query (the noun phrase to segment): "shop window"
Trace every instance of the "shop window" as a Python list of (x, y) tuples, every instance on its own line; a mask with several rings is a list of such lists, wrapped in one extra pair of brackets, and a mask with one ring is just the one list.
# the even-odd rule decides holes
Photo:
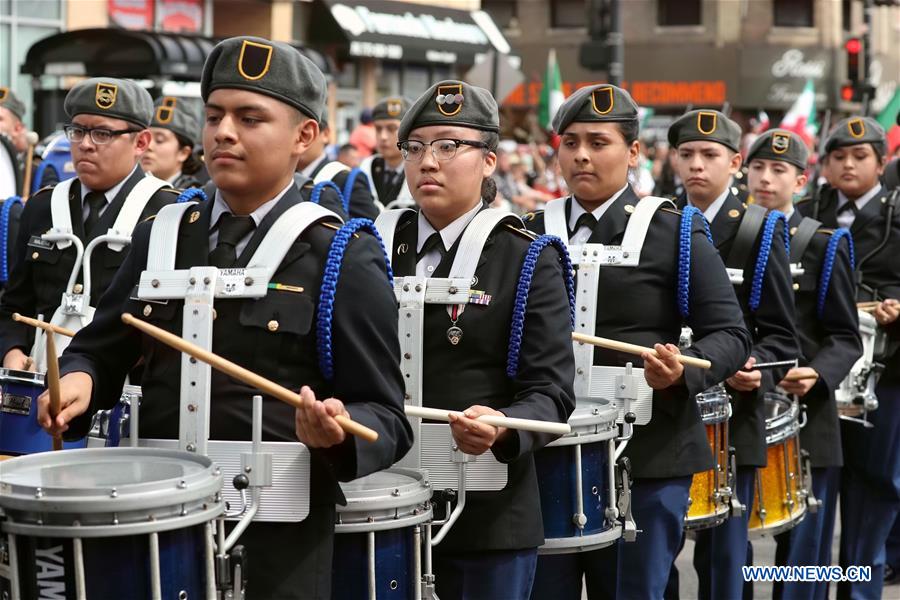
[(551, 27), (556, 28), (584, 28), (586, 25), (586, 3), (582, 0), (557, 0), (549, 3), (550, 9)]
[(657, 0), (657, 24), (660, 26), (694, 26), (702, 24), (702, 11), (701, 0)]
[(813, 27), (814, 23), (813, 13), (814, 9), (814, 0), (773, 0), (773, 22), (775, 26), (782, 27)]
[(517, 18), (517, 4), (518, 0), (482, 0), (480, 8), (490, 15), (497, 26), (502, 29), (507, 29), (514, 25)]

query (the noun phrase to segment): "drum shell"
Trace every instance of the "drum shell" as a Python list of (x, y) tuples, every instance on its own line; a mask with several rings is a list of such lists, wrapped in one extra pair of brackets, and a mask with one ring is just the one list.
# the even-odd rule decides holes
[(413, 599), (421, 575), (415, 571), (416, 559), (415, 554), (421, 550), (415, 542), (415, 528), (424, 526), (413, 526), (375, 532), (355, 533), (343, 533), (335, 536), (334, 545), (334, 568), (332, 578), (332, 600), (352, 600), (369, 597), (368, 588), (368, 548), (370, 535), (374, 537), (375, 571), (376, 594), (378, 598)]
[[(37, 421), (37, 399), (45, 389), (44, 374), (0, 368), (0, 454), (16, 456), (49, 451), (53, 450), (53, 438), (40, 427)], [(63, 447), (67, 449), (82, 448), (86, 445), (86, 439), (70, 442), (64, 442)]]
[(723, 488), (729, 486), (730, 470), (728, 432), (728, 420), (730, 416), (730, 400), (724, 386), (718, 386), (710, 390), (697, 395), (698, 408), (705, 426), (707, 437), (716, 465), (714, 469), (694, 474), (689, 494), (689, 506), (685, 521), (685, 529), (690, 530), (699, 530), (719, 525), (727, 519), (730, 508), (720, 493)]

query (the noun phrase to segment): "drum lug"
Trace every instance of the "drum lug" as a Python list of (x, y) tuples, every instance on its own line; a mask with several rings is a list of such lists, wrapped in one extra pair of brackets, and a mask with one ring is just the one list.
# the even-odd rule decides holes
[(800, 454), (803, 467), (804, 488), (803, 493), (810, 514), (816, 514), (821, 506), (823, 502), (814, 496), (812, 484), (811, 463), (809, 452), (801, 449)]
[(731, 516), (737, 518), (741, 517), (746, 513), (747, 507), (741, 503), (737, 497), (735, 490), (735, 480), (737, 471), (736, 462), (736, 448), (729, 446), (729, 459), (731, 476), (732, 480), (729, 486), (723, 490), (723, 494), (728, 498), (727, 502), (730, 506)]
[(245, 592), (247, 579), (247, 553), (245, 547), (237, 544), (227, 555), (216, 555), (216, 584), (223, 600), (243, 600)]
[(618, 492), (617, 507), (622, 518), (623, 530), (622, 539), (626, 542), (631, 542), (635, 541), (637, 534), (636, 524), (633, 518), (631, 507), (631, 494), (630, 490), (631, 482), (631, 473), (630, 460), (626, 457), (621, 457), (617, 462), (617, 478), (616, 485)]

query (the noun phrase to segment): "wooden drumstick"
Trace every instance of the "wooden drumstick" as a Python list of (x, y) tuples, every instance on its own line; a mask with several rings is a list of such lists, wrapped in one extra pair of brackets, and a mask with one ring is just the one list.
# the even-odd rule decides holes
[[(187, 341), (180, 337), (149, 323), (142, 321), (127, 313), (123, 313), (121, 317), (123, 322), (136, 328), (163, 343), (209, 365), (214, 368), (263, 392), (298, 408), (304, 407), (306, 401), (298, 394), (239, 365)], [(370, 428), (358, 423), (347, 417), (340, 415), (333, 417), (345, 432), (374, 443), (378, 438), (378, 433)]]
[(21, 195), (23, 201), (27, 200), (30, 195), (30, 191), (32, 176), (32, 172), (34, 148), (39, 140), (38, 134), (30, 130), (26, 135), (27, 146), (26, 155), (26, 161), (24, 173), (23, 189)]
[(76, 333), (75, 331), (50, 323), (36, 319), (24, 316), (18, 313), (13, 313), (12, 318), (14, 321), (21, 322), (34, 327), (42, 329), (47, 332), (53, 332), (68, 337), (74, 337)]
[(807, 380), (817, 380), (820, 376), (816, 373), (812, 374), (802, 374), (786, 375), (783, 379), (783, 381), (790, 382), (795, 382)]
[[(46, 339), (46, 352), (47, 366), (46, 381), (49, 394), (50, 404), (50, 415), (52, 420), (55, 420), (60, 411), (60, 381), (59, 368), (54, 337), (52, 332), (48, 332)], [(53, 436), (53, 451), (62, 450), (62, 439), (58, 436)]]
[[(631, 354), (640, 355), (646, 352), (658, 357), (656, 349), (610, 339), (572, 332), (572, 339), (575, 341), (622, 352)], [(686, 366), (691, 366), (703, 369), (710, 369), (712, 365), (709, 360), (694, 357), (680, 354), (674, 355), (677, 361)]]
[[(568, 424), (528, 419), (514, 418), (492, 415), (481, 415), (474, 420), (497, 427), (502, 427), (521, 430), (559, 435), (565, 435), (571, 432), (571, 428)], [(441, 421), (450, 422), (450, 414), (466, 416), (460, 411), (404, 405), (405, 413), (409, 416)]]
[(861, 310), (873, 309), (882, 303), (878, 301), (868, 301), (866, 302), (858, 302), (856, 306)]

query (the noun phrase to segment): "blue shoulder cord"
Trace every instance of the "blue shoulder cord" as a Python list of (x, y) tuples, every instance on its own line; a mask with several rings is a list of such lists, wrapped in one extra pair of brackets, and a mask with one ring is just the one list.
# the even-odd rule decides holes
[(508, 377), (513, 378), (518, 374), (518, 366), (523, 336), (528, 297), (535, 269), (540, 255), (543, 249), (548, 246), (554, 247), (560, 255), (563, 271), (563, 275), (568, 297), (570, 309), (570, 320), (574, 330), (575, 320), (575, 290), (573, 278), (573, 267), (566, 246), (560, 238), (550, 235), (542, 235), (529, 244), (518, 281), (511, 323), (506, 373)]
[(331, 188), (337, 193), (340, 201), (346, 212), (347, 207), (347, 203), (344, 198), (343, 194), (338, 186), (334, 182), (329, 180), (330, 181), (323, 181), (315, 184), (311, 192), (310, 201), (316, 204), (320, 204), (320, 198), (322, 193), (325, 188)]
[(176, 200), (176, 203), (182, 203), (195, 200), (206, 201), (207, 197), (204, 191), (199, 188), (189, 188), (182, 191)]
[(19, 196), (11, 196), (4, 202), (0, 211), (0, 284), (7, 284), (9, 277), (9, 255), (8, 251), (9, 241), (9, 225), (11, 209), (16, 204), (24, 204)]
[(381, 238), (371, 220), (360, 218), (349, 220), (336, 232), (330, 245), (324, 268), (317, 309), (317, 349), (320, 372), (328, 380), (332, 380), (334, 373), (332, 339), (332, 329), (335, 297), (343, 259), (349, 242), (357, 231), (365, 231), (373, 235), (378, 242), (384, 257), (388, 283), (393, 290), (393, 273)]
[(355, 166), (349, 173), (344, 186), (342, 197), (345, 212), (348, 216), (350, 213), (350, 203), (353, 189), (356, 179), (361, 174), (368, 187), (368, 179), (363, 171), (359, 168)]
[(840, 241), (843, 237), (847, 239), (849, 250), (850, 267), (851, 271), (855, 268), (855, 256), (854, 245), (851, 233), (847, 228), (839, 228), (834, 231), (830, 237), (826, 250), (824, 262), (820, 276), (818, 292), (817, 313), (820, 318), (824, 315), (825, 303), (836, 256)]
[(681, 215), (679, 238), (679, 259), (677, 295), (680, 314), (685, 320), (689, 315), (691, 252), (693, 221), (694, 214), (699, 215), (703, 223), (708, 242), (713, 243), (709, 224), (699, 209), (693, 206), (685, 206)]
[(761, 299), (764, 278), (770, 253), (775, 227), (779, 221), (783, 223), (785, 248), (789, 257), (790, 253), (790, 240), (788, 232), (789, 228), (786, 216), (780, 211), (773, 210), (767, 215), (763, 230), (759, 253), (755, 266), (748, 306), (753, 313), (758, 309)]

